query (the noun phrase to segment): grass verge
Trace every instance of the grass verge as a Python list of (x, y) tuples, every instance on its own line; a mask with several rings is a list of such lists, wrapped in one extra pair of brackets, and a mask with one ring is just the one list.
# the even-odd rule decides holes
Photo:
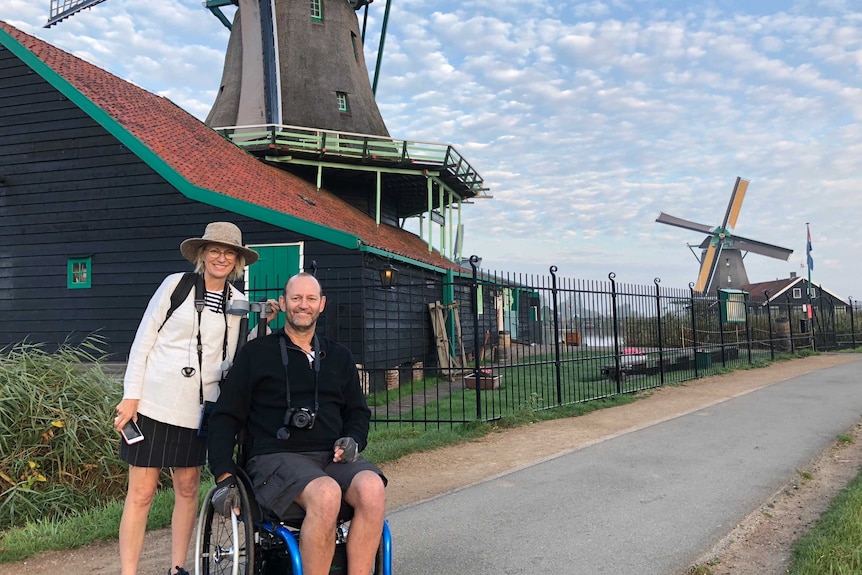
[(809, 532), (800, 538), (794, 547), (790, 575), (856, 575), (862, 572), (862, 472), (851, 483), (834, 498), (828, 509)]

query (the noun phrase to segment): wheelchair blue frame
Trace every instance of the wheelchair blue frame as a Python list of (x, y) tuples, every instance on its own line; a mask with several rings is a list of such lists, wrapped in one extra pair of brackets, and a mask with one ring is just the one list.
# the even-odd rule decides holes
[[(262, 544), (263, 532), (284, 542), (293, 575), (303, 575), (300, 551), (296, 533), (281, 523), (259, 519), (260, 512), (244, 480), (240, 482), (241, 512), (239, 516), (231, 515), (228, 539), (227, 520), (214, 512), (211, 501), (215, 486), (205, 495), (198, 522), (198, 531), (196, 539), (197, 554), (195, 568), (195, 575), (227, 575), (258, 575), (267, 551)], [(392, 575), (392, 538), (388, 522), (384, 520), (377, 560), (375, 562), (375, 575)]]
[[(292, 571), (293, 575), (303, 575), (303, 572), (298, 542), (293, 532), (283, 525), (267, 521), (259, 523), (259, 527), (282, 538), (288, 548), (290, 556)], [(380, 575), (392, 575), (392, 570), (391, 560), (392, 554), (392, 545), (391, 534), (388, 523), (385, 519), (383, 529), (381, 540), (381, 552), (382, 558)]]

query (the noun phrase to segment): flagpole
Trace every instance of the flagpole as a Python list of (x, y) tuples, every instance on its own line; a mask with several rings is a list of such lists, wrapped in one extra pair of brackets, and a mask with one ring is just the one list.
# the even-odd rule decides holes
[(806, 263), (808, 272), (807, 285), (807, 314), (809, 325), (809, 331), (808, 331), (811, 348), (814, 351), (816, 347), (816, 342), (814, 338), (814, 321), (812, 305), (811, 273), (813, 265), (813, 260), (811, 256), (812, 247), (810, 229), (810, 223), (806, 221)]
[(806, 222), (807, 237), (806, 240), (806, 255), (807, 277), (807, 282), (808, 302), (811, 306), (811, 267), (812, 260), (811, 255), (812, 247), (811, 243), (810, 224), (809, 222)]

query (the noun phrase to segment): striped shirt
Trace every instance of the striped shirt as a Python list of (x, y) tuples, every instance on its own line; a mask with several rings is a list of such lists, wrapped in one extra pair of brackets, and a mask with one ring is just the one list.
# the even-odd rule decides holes
[(223, 295), (223, 291), (211, 291), (207, 290), (205, 294), (205, 306), (212, 311), (216, 313), (223, 313), (224, 308)]

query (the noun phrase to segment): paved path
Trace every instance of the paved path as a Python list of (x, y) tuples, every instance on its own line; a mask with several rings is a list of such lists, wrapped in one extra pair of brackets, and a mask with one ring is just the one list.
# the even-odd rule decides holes
[(862, 362), (854, 362), (803, 375), (638, 431), (610, 439), (572, 453), (392, 513), (388, 518), (394, 534), (394, 565), (398, 575), (564, 574), (569, 575), (668, 575), (680, 573), (833, 442), (862, 418)]

